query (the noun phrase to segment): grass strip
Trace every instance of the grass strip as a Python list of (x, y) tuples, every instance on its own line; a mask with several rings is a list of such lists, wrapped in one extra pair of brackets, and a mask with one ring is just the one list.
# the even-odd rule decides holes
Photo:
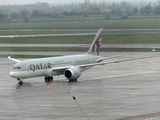
[[(28, 35), (43, 34), (61, 34), (76, 33), (83, 33), (88, 32), (86, 33), (91, 33), (95, 32), (96, 34), (97, 30), (85, 31), (81, 30), (83, 31), (78, 30), (70, 31), (72, 30), (60, 31), (48, 30), (40, 31), (36, 31), (32, 30), (28, 31), (22, 31), (16, 30), (14, 31), (2, 31), (1, 30), (0, 35), (4, 36), (2, 35)], [(112, 31), (107, 31), (110, 32)]]
[(1, 28), (0, 29), (89, 29), (98, 28), (96, 29), (103, 27), (103, 28), (114, 29), (128, 29), (145, 28), (143, 29), (148, 28), (148, 29), (150, 28), (154, 29), (155, 28), (160, 28), (160, 19), (154, 18), (145, 18), (135, 19), (131, 18), (133, 19), (121, 20), (123, 19), (109, 20), (89, 20), (86, 25), (86, 21), (78, 21), (76, 25), (76, 20), (74, 21), (58, 21), (40, 22), (20, 22), (18, 26), (15, 21), (15, 23), (12, 22), (10, 23), (0, 23)]
[[(87, 36), (60, 36), (38, 37), (34, 37), (16, 38), (0, 38), (0, 44), (91, 44), (94, 38), (94, 35), (91, 35)], [(103, 35), (102, 42), (102, 44), (160, 44), (160, 39), (159, 41), (160, 35), (160, 34), (156, 33), (154, 34), (133, 34), (109, 35)]]
[[(72, 51), (77, 52), (87, 52), (89, 48), (75, 48), (77, 47), (73, 48), (75, 47), (71, 48), (61, 48), (57, 47), (59, 48), (46, 48), (48, 49), (44, 48), (1, 48), (0, 51), (10, 51), (14, 52), (13, 51), (17, 52), (19, 51), (23, 52), (21, 51), (26, 52), (74, 52)], [(100, 51), (103, 52), (150, 52), (154, 49), (150, 48), (101, 48)], [(155, 50), (158, 52), (160, 52), (160, 48), (159, 48)]]
[(8, 58), (8, 56), (12, 57), (13, 58), (39, 58), (52, 57), (56, 57), (61, 55), (51, 55), (53, 56), (49, 55), (0, 55), (0, 58)]

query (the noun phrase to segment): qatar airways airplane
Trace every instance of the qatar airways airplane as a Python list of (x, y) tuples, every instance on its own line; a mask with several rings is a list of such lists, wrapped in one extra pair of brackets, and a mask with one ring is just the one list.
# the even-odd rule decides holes
[(74, 55), (65, 56), (57, 57), (52, 57), (37, 59), (33, 59), (25, 60), (21, 61), (10, 57), (11, 56), (8, 57), (9, 59), (14, 61), (17, 62), (13, 67), (13, 68), (10, 72), (10, 76), (17, 79), (19, 81), (19, 85), (23, 85), (23, 81), (21, 80), (28, 78), (43, 76), (45, 77), (45, 81), (53, 81), (53, 76), (55, 76), (64, 75), (69, 81), (70, 82), (75, 82), (81, 76), (82, 72), (94, 66), (98, 65), (102, 65), (111, 63), (115, 63), (123, 61), (129, 61), (127, 60), (119, 60), (115, 61), (101, 62), (104, 60), (114, 58), (120, 56), (104, 57), (99, 56), (99, 54), (101, 42), (103, 32), (103, 28), (102, 28), (100, 29), (99, 29), (88, 51), (86, 54)]

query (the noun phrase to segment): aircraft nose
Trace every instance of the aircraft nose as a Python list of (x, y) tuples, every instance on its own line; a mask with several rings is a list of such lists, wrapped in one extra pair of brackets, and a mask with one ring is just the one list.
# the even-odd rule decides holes
[(15, 72), (10, 72), (10, 76), (14, 78), (16, 77)]

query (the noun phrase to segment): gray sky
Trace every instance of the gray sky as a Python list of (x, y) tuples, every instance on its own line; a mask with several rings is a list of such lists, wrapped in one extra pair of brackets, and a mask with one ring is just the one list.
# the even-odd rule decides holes
[[(41, 2), (54, 3), (70, 3), (75, 2), (73, 3), (78, 2), (83, 2), (86, 0), (80, 0), (82, 1), (78, 0), (0, 0), (0, 5), (7, 4), (32, 4), (37, 2)], [(117, 2), (126, 1), (128, 2), (135, 1), (133, 2), (138, 1), (136, 2), (145, 1), (150, 2), (150, 1), (154, 2), (158, 0), (88, 0), (91, 2), (103, 1), (108, 2)]]

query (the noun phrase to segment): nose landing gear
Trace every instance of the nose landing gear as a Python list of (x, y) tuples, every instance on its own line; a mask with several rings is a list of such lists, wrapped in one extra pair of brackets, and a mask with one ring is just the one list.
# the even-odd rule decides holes
[(19, 85), (23, 85), (23, 81), (21, 81), (20, 80)]
[(23, 85), (23, 81), (19, 78), (16, 79), (19, 81), (19, 85)]

